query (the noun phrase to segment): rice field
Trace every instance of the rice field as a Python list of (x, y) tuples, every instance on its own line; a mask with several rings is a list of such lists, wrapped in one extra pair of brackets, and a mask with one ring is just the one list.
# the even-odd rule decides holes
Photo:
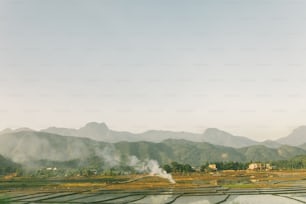
[(164, 204), (184, 204), (189, 203), (193, 204), (210, 203), (267, 203), (271, 204), (276, 203), (306, 203), (306, 171), (292, 172), (294, 171), (280, 172), (254, 172), (241, 171), (237, 172), (219, 172), (210, 174), (173, 175), (177, 183), (171, 184), (166, 180), (159, 177), (143, 175), (137, 175), (110, 177), (98, 177), (43, 180), (30, 178), (13, 178), (1, 180), (0, 199), (0, 203), (18, 203), (22, 204), (29, 203), (119, 203), (145, 204), (149, 203)]

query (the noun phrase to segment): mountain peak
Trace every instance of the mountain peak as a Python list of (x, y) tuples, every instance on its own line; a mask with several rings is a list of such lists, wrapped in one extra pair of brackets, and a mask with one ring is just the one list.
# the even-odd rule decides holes
[(105, 130), (109, 130), (109, 129), (105, 123), (91, 122), (88, 123), (83, 127), (79, 129), (85, 129), (83, 128), (90, 129), (94, 129)]
[(67, 136), (74, 136), (81, 137), (85, 137), (97, 140), (102, 140), (103, 138), (103, 136), (107, 136), (110, 134), (108, 134), (110, 130), (109, 129), (105, 123), (91, 122), (89, 122), (82, 127), (78, 129), (64, 128), (51, 127), (40, 131), (45, 132), (56, 134)]
[(297, 133), (304, 132), (302, 133), (306, 132), (306, 126), (302, 125), (304, 126), (300, 126), (294, 129), (292, 133), (292, 134)]
[(101, 140), (101, 138), (106, 137), (104, 136), (108, 137), (110, 129), (109, 131), (109, 129), (105, 123), (89, 122), (91, 123), (88, 123), (83, 127), (78, 130), (78, 135), (84, 137), (90, 137), (93, 139)]
[(276, 141), (282, 144), (293, 145), (295, 146), (300, 145), (301, 145), (306, 142), (306, 126), (300, 126), (296, 128), (292, 131), (292, 133), (285, 137), (279, 139)]
[(215, 134), (213, 135), (217, 134), (220, 135), (220, 134), (224, 135), (228, 135), (233, 136), (233, 135), (229, 133), (224, 131), (217, 128), (207, 128), (204, 132), (203, 134), (206, 135)]

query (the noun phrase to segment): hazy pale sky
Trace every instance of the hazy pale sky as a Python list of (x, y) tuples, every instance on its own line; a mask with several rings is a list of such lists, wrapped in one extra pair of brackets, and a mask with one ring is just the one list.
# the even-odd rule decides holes
[(16, 128), (25, 126), (38, 129), (54, 126), (77, 128), (90, 121), (106, 122), (111, 129), (140, 132), (150, 129), (157, 129), (202, 132), (209, 127), (216, 127), (237, 135), (246, 136), (256, 140), (271, 139), (285, 136), (295, 127), (306, 124), (306, 1), (298, 0), (173, 0), (98, 0), (83, 1), (71, 0), (0, 0), (0, 128)]

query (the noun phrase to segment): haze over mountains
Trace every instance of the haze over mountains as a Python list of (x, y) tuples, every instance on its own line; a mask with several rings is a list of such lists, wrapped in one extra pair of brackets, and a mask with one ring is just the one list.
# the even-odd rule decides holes
[(298, 155), (306, 155), (306, 127), (304, 126), (298, 128), (285, 138), (281, 138), (275, 141), (269, 140), (262, 142), (258, 142), (242, 136), (236, 136), (221, 130), (214, 128), (209, 128), (201, 134), (186, 132), (180, 132), (152, 130), (137, 134), (128, 132), (110, 130), (105, 123), (101, 123), (91, 122), (78, 129), (51, 127), (43, 130), (37, 131), (26, 128), (21, 128), (16, 130), (6, 129), (0, 132), (0, 154), (18, 163), (26, 164), (31, 166), (43, 163), (72, 161), (76, 164), (86, 164), (92, 158), (97, 158), (100, 163), (106, 166), (112, 166), (121, 163), (128, 163), (129, 156), (135, 156), (142, 160), (149, 159), (154, 159), (162, 163), (167, 163), (174, 161), (196, 165), (200, 165), (206, 162), (221, 161), (268, 161), (289, 159)]
[(224, 161), (239, 161), (243, 162), (256, 161), (268, 161), (289, 159), (298, 155), (306, 155), (306, 150), (300, 147), (295, 147), (286, 145), (276, 148), (270, 148), (263, 145), (256, 145), (240, 148), (235, 148), (212, 144), (205, 142), (194, 142), (181, 139), (168, 139), (158, 143), (144, 141), (132, 142), (122, 142), (110, 143), (98, 141), (86, 138), (63, 136), (50, 133), (30, 131), (19, 131), (0, 135), (0, 154), (10, 159), (15, 162), (30, 166), (34, 166), (43, 161), (55, 161), (60, 162), (75, 161), (80, 165), (85, 164), (93, 158), (104, 166), (114, 166), (120, 164), (128, 164), (131, 156), (135, 156), (141, 160), (152, 159), (156, 160), (162, 164), (169, 163), (173, 161), (184, 163), (188, 163), (197, 166), (207, 162)]
[(188, 132), (179, 132), (159, 130), (151, 130), (141, 133), (133, 133), (113, 130), (109, 129), (105, 123), (101, 123), (91, 122), (82, 127), (78, 129), (74, 129), (51, 127), (40, 131), (45, 132), (52, 133), (60, 135), (69, 136), (85, 137), (100, 141), (110, 142), (131, 141), (141, 141), (160, 142), (167, 139), (183, 139), (192, 141), (197, 142), (207, 142), (213, 144), (215, 144), (232, 147), (241, 147), (253, 145), (259, 143), (255, 141), (245, 137), (235, 136), (231, 134), (221, 130), (214, 128), (208, 128), (205, 132), (201, 134)]
[(52, 133), (67, 136), (73, 136), (90, 138), (95, 140), (108, 142), (131, 141), (141, 141), (160, 142), (167, 139), (183, 139), (196, 142), (206, 142), (214, 144), (232, 147), (244, 147), (259, 144), (274, 148), (279, 147), (283, 144), (285, 144), (297, 146), (306, 143), (306, 126), (299, 127), (293, 131), (293, 133), (284, 138), (281, 138), (277, 140), (267, 140), (263, 142), (259, 142), (246, 137), (233, 135), (229, 133), (219, 129), (215, 128), (210, 128), (206, 129), (203, 133), (179, 132), (160, 130), (151, 130), (141, 133), (133, 133), (125, 131), (117, 131), (109, 129), (105, 123), (89, 122), (85, 126), (78, 129), (65, 128), (51, 127), (40, 131), (45, 132)]
[(286, 137), (281, 138), (277, 140), (276, 141), (282, 144), (286, 144), (296, 146), (301, 145), (305, 143), (306, 143), (306, 126), (301, 126), (293, 130), (293, 132)]
[[(243, 136), (237, 136), (216, 128), (208, 128), (203, 133), (179, 132), (160, 130), (151, 130), (141, 133), (133, 133), (125, 131), (118, 131), (112, 130), (104, 123), (91, 122), (78, 129), (69, 128), (49, 127), (49, 128), (40, 130), (40, 132), (52, 133), (57, 135), (89, 138), (94, 140), (113, 143), (123, 141), (135, 142), (138, 141), (161, 142), (167, 139), (182, 139), (197, 142), (205, 142), (213, 144), (237, 148), (250, 146), (253, 145), (263, 145), (269, 147), (276, 148), (282, 145), (287, 145), (298, 146), (306, 143), (306, 126), (301, 126), (293, 130), (293, 132), (286, 137), (275, 140), (267, 140), (263, 142), (259, 142)], [(15, 130), (7, 129), (0, 131), (0, 135), (7, 133), (13, 133), (25, 131), (36, 131), (28, 128), (20, 128)]]

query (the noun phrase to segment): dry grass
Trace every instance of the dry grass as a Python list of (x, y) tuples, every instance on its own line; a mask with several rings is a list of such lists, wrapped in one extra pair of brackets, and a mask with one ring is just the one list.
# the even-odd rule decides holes
[(295, 182), (299, 182), (305, 180), (306, 185), (306, 170), (299, 171), (265, 171), (261, 172), (251, 171), (227, 171), (219, 172), (211, 174), (205, 174), (195, 173), (188, 175), (182, 175), (174, 174), (173, 177), (177, 184), (171, 184), (168, 180), (157, 177), (146, 177), (142, 179), (136, 180), (135, 182), (120, 184), (113, 184), (106, 187), (108, 189), (130, 189), (171, 188), (197, 188), (208, 187), (221, 186), (233, 188), (274, 188), (294, 186)]
[[(155, 176), (141, 175), (108, 176), (83, 177), (71, 178), (60, 181), (56, 184), (54, 183), (49, 185), (48, 180), (46, 180), (46, 185), (42, 188), (46, 189), (50, 188), (77, 190), (97, 190), (101, 189), (112, 190), (132, 190), (161, 189), (192, 189), (210, 187), (220, 186), (232, 188), (270, 188), (289, 187), (294, 186), (298, 183), (306, 186), (306, 170), (301, 170), (297, 171), (270, 171), (266, 172), (246, 171), (225, 171), (208, 174), (209, 173), (194, 173), (187, 175), (173, 174), (173, 177), (176, 182), (175, 184), (171, 184), (168, 180)], [(30, 183), (32, 178), (28, 178)], [(14, 177), (12, 180), (16, 180)]]
[(77, 188), (84, 187), (82, 188), (92, 187), (96, 187), (101, 188), (106, 186), (108, 184), (104, 183), (97, 183), (85, 182), (83, 183), (67, 183), (61, 184), (57, 187), (68, 188)]

